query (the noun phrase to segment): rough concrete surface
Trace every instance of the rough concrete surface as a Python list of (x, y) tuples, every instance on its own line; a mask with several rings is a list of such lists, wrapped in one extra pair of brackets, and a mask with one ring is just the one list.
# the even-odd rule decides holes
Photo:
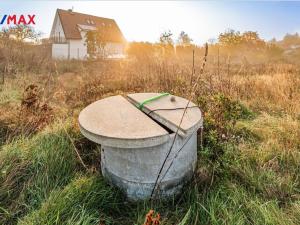
[[(156, 178), (167, 153), (172, 145), (171, 141), (158, 146), (138, 149), (121, 149), (102, 146), (101, 161), (102, 172), (105, 177), (124, 191), (129, 199), (133, 200), (146, 199), (150, 197)], [(179, 136), (176, 139), (174, 146), (161, 174), (165, 176), (160, 183), (159, 190), (159, 194), (155, 197), (168, 197), (179, 193), (184, 183), (190, 179), (196, 166), (197, 158), (197, 137), (195, 132), (188, 140)], [(174, 139), (175, 134), (171, 134), (171, 139)], [(183, 148), (182, 147), (185, 142), (187, 142)]]
[[(188, 104), (188, 100), (177, 96), (170, 95), (164, 96), (160, 98), (149, 103), (145, 104), (142, 110), (155, 120), (166, 126), (174, 132), (176, 132), (179, 125), (184, 112), (184, 109)], [(188, 107), (194, 107), (187, 109), (182, 122), (178, 133), (183, 136), (188, 135), (193, 132), (194, 129), (198, 129), (200, 124), (202, 124), (202, 116), (200, 110), (194, 103), (190, 102)], [(135, 104), (139, 104), (143, 102), (143, 101), (152, 97), (160, 95), (159, 93), (136, 93), (134, 94), (130, 94), (127, 96), (129, 100)], [(177, 110), (166, 110), (168, 109), (175, 109)], [(183, 108), (183, 109), (176, 109), (177, 108)]]
[[(135, 105), (151, 97), (159, 95), (158, 93), (142, 93), (136, 94), (128, 95), (128, 100), (121, 96), (115, 96), (103, 99), (95, 102), (83, 109), (79, 116), (79, 123), (82, 134), (92, 141), (101, 144), (101, 166), (102, 174), (113, 184), (124, 190), (130, 200), (136, 200), (149, 198), (159, 171), (172, 145), (178, 125), (182, 116), (183, 110), (175, 108), (185, 108), (188, 101), (180, 97), (174, 96), (175, 100), (171, 101), (172, 96), (165, 96), (150, 103), (146, 104), (142, 110), (138, 109)], [(196, 166), (197, 158), (197, 129), (202, 126), (202, 118), (200, 109), (195, 107), (188, 109), (184, 118), (183, 123), (170, 154), (162, 171), (161, 176), (158, 197), (167, 197), (172, 196), (180, 192), (185, 182), (191, 178)], [(150, 111), (158, 109), (175, 109), (177, 110), (154, 111), (147, 115)], [(188, 106), (196, 106), (193, 102)], [(169, 133), (167, 130), (175, 131)]]
[(145, 147), (159, 145), (169, 140), (168, 132), (163, 128), (130, 103), (122, 96), (113, 96), (94, 102), (82, 110), (79, 116), (79, 125), (84, 136), (97, 143), (104, 144), (109, 146), (126, 148), (127, 147)]

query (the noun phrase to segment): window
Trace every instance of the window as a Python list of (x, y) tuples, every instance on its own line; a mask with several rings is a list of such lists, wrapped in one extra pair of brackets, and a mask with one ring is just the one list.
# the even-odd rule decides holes
[(95, 24), (93, 20), (89, 21), (92, 22), (90, 23), (94, 25)]

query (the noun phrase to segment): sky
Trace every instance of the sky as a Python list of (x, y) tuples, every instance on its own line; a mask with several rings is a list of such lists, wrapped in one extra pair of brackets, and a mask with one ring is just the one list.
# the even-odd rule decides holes
[(220, 33), (228, 29), (232, 29), (240, 31), (257, 31), (262, 39), (269, 40), (274, 37), (279, 40), (287, 33), (291, 33), (300, 32), (300, 2), (274, 1), (276, 2), (265, 1), (261, 2), (255, 1), (165, 1), (128, 1), (57, 1), (46, 1), (28, 0), (24, 1), (11, 0), (9, 1), (0, 1), (0, 19), (5, 14), (34, 14), (36, 15), (34, 28), (42, 32), (44, 37), (48, 37), (50, 33), (55, 14), (57, 8), (66, 9), (73, 8), (75, 12), (80, 12), (102, 17), (113, 18), (117, 23), (128, 41), (142, 41), (157, 42), (161, 33), (168, 30), (172, 32), (175, 40), (181, 31), (185, 31), (193, 40), (197, 44), (202, 44), (213, 38), (217, 38)]

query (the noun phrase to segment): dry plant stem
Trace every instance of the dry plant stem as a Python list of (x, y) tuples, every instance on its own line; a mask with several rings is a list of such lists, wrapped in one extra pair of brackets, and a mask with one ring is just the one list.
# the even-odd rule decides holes
[(217, 72), (218, 70), (217, 74), (218, 72), (218, 77), (220, 77), (220, 48), (218, 44), (217, 60), (218, 58), (217, 67)]
[(88, 167), (86, 166), (81, 157), (75, 145), (73, 140), (67, 131), (65, 127), (63, 127), (64, 130), (71, 143), (78, 158), (83, 167), (88, 171), (89, 171)]
[(193, 55), (192, 68), (192, 72), (191, 76), (190, 85), (192, 85), (193, 78), (195, 73), (195, 62), (194, 58), (195, 54), (195, 50), (193, 48)]
[[(169, 166), (166, 171), (162, 177), (159, 182), (163, 182), (162, 181), (165, 177), (169, 170), (172, 166), (174, 161), (182, 150), (183, 150), (184, 147), (193, 135), (193, 134), (197, 132), (197, 130), (193, 132), (190, 136), (183, 144), (181, 147), (176, 153), (171, 161), (171, 164), (170, 162)], [(202, 145), (203, 139), (202, 141), (203, 136), (202, 138), (203, 127), (199, 128), (201, 129), (201, 139), (200, 141), (201, 145), (201, 149), (203, 149)]]
[(190, 88), (188, 94), (189, 92), (188, 102), (185, 108), (181, 118), (180, 122), (178, 126), (174, 137), (170, 148), (167, 154), (159, 171), (155, 182), (151, 193), (150, 200), (152, 201), (155, 196), (156, 192), (156, 189), (159, 185), (162, 180), (159, 181), (162, 171), (171, 152), (174, 146), (176, 139), (178, 135), (178, 132), (180, 128), (183, 121), (184, 116), (190, 103), (193, 96), (194, 92), (196, 89), (201, 76), (202, 75), (206, 64), (208, 51), (208, 46), (206, 42), (205, 48), (205, 52), (203, 60), (202, 66), (195, 82), (193, 86), (191, 82), (191, 84)]
[(203, 127), (199, 128), (201, 129), (200, 134), (200, 142), (201, 150), (203, 150)]
[(176, 153), (171, 161), (171, 162), (168, 167), (166, 171), (158, 183), (162, 182), (162, 181), (165, 177), (169, 170), (172, 166), (174, 161), (182, 150), (183, 150), (184, 147), (191, 138), (195, 132), (196, 132), (198, 131), (194, 131), (190, 136), (184, 143), (182, 146)]

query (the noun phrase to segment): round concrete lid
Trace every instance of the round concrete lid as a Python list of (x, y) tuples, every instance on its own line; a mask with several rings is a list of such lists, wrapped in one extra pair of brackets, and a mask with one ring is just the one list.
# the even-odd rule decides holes
[[(181, 97), (176, 96), (172, 95), (166, 95), (148, 103), (143, 106), (142, 110), (152, 118), (167, 127), (174, 132), (176, 132), (180, 123), (184, 110), (188, 103), (188, 100)], [(185, 136), (189, 135), (192, 133), (203, 125), (203, 120), (202, 116), (201, 111), (194, 103), (190, 102), (178, 131), (178, 135)], [(136, 105), (140, 104), (147, 99), (155, 97), (162, 94), (156, 93), (136, 93), (134, 94), (128, 94), (128, 99)]]
[(82, 110), (79, 116), (79, 123), (82, 134), (89, 139), (102, 145), (120, 148), (137, 148), (157, 146), (168, 141), (170, 137), (168, 132), (162, 127), (137, 108), (122, 96), (113, 96), (94, 102)]

